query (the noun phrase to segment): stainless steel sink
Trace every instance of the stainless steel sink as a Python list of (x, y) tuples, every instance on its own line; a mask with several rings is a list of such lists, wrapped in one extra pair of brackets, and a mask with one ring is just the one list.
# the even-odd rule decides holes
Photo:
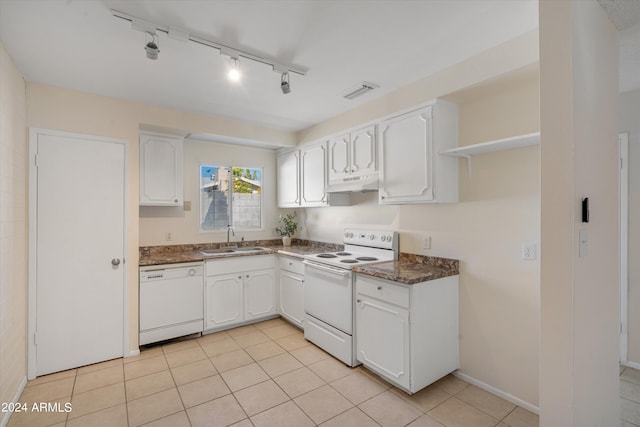
[(269, 249), (261, 247), (241, 247), (233, 249), (236, 252), (257, 252), (268, 251)]
[(261, 247), (241, 247), (237, 248), (237, 247), (232, 248), (228, 247), (223, 248), (209, 249), (203, 249), (199, 252), (205, 256), (213, 256), (229, 254), (236, 253), (258, 253), (266, 251), (269, 251), (269, 249)]
[(206, 256), (212, 256), (216, 255), (227, 254), (235, 252), (235, 248), (219, 248), (215, 249), (204, 249), (200, 250), (200, 253)]

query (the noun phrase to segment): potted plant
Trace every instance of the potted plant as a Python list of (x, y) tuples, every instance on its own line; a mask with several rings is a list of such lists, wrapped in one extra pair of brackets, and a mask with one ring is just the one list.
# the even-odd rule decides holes
[(291, 246), (291, 238), (297, 230), (296, 213), (295, 211), (292, 213), (290, 213), (284, 216), (280, 214), (280, 221), (279, 219), (280, 226), (276, 227), (275, 231), (280, 234), (283, 238), (283, 246)]

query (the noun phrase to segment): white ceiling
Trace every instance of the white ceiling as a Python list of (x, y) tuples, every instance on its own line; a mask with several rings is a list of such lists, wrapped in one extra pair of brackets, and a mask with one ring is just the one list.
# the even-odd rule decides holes
[[(26, 80), (180, 110), (227, 117), (289, 130), (300, 130), (334, 116), (536, 28), (538, 24), (537, 0), (412, 0), (243, 0), (0, 0), (0, 39)], [(240, 84), (233, 84), (225, 78), (230, 59), (210, 47), (172, 39), (160, 32), (160, 55), (157, 61), (147, 60), (144, 49), (145, 34), (132, 29), (130, 23), (112, 16), (112, 8), (160, 25), (176, 27), (215, 41), (265, 55), (277, 61), (309, 68), (307, 76), (291, 75), (291, 94), (283, 95), (280, 90), (280, 76), (265, 65), (245, 60), (240, 62), (243, 78)], [(376, 83), (380, 88), (353, 101), (343, 99), (342, 95), (362, 81)], [(629, 74), (628, 81), (640, 79), (640, 71)], [(628, 85), (640, 88), (640, 80)], [(634, 41), (640, 39), (637, 26)]]

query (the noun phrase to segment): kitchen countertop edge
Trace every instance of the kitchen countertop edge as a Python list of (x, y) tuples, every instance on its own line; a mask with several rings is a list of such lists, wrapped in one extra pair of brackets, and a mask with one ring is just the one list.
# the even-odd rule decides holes
[(362, 266), (354, 267), (353, 272), (406, 285), (412, 285), (455, 275), (459, 275), (459, 261), (454, 259), (443, 258), (424, 256), (415, 254), (401, 253), (398, 260), (378, 263)]

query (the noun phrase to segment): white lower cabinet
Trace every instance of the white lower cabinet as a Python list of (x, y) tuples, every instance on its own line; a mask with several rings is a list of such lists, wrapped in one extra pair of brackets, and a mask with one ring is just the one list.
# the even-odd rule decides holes
[(253, 257), (242, 257), (225, 260), (210, 260), (206, 262), (205, 306), (205, 330), (220, 330), (240, 324), (277, 315), (276, 302), (275, 257), (271, 255), (261, 255)]
[(279, 286), (280, 308), (280, 314), (295, 325), (304, 329), (304, 266), (302, 261), (289, 257), (279, 256)]
[(357, 359), (365, 366), (407, 392), (414, 393), (425, 387), (458, 368), (458, 275), (412, 285), (404, 285), (358, 274), (356, 280), (356, 345)]
[(243, 284), (242, 273), (227, 274), (211, 276), (206, 278), (205, 297), (206, 304), (205, 309), (206, 320), (205, 329), (210, 329), (233, 324), (243, 321)]
[(244, 320), (259, 319), (271, 315), (276, 314), (276, 306), (275, 301), (276, 291), (275, 270), (273, 268), (245, 273), (244, 282), (245, 297), (244, 300)]

